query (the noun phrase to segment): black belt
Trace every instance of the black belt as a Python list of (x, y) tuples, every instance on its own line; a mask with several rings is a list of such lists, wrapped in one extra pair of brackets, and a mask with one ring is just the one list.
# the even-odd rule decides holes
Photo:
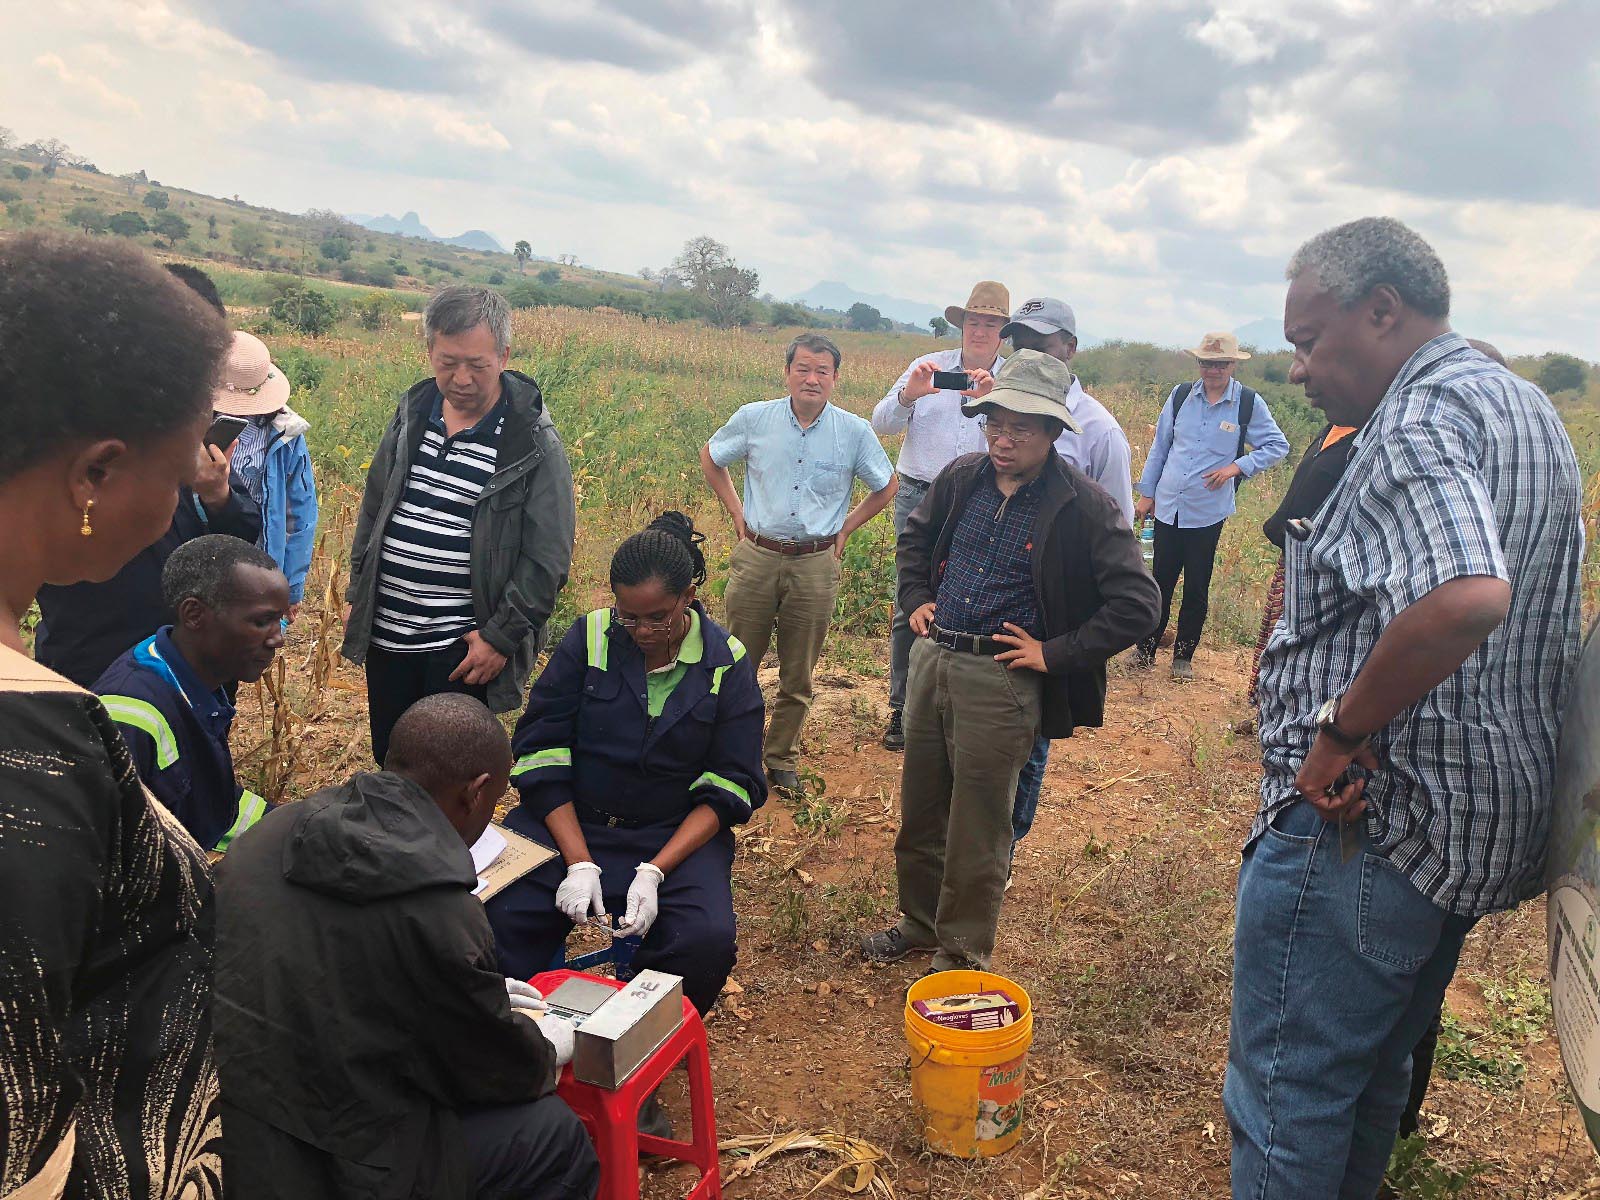
[(949, 650), (992, 657), (1014, 648), (991, 637), (947, 630), (935, 625), (930, 625), (929, 638), (936, 644)]
[(903, 472), (899, 472), (900, 478), (905, 482), (920, 488), (927, 491), (932, 485), (928, 482), (917, 478)]
[(680, 823), (690, 810), (686, 809), (676, 815), (653, 815), (646, 817), (622, 817), (608, 813), (580, 800), (574, 799), (573, 808), (581, 824), (600, 825), (616, 828), (633, 829), (668, 823)]

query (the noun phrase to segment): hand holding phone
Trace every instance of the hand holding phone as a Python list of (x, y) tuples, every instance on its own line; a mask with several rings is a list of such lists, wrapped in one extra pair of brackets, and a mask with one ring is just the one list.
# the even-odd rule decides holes
[(225, 450), (233, 444), (248, 424), (248, 419), (224, 414), (216, 414), (204, 438), (204, 444)]
[(932, 384), (935, 390), (951, 390), (960, 392), (968, 390), (972, 385), (972, 379), (969, 373), (965, 371), (935, 371), (932, 378)]

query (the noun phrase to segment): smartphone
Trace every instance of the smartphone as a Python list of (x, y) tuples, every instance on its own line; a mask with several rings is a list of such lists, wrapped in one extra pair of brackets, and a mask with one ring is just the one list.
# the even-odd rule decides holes
[(933, 387), (938, 390), (964, 391), (971, 388), (972, 382), (970, 374), (964, 371), (935, 371), (932, 380)]
[(204, 438), (204, 445), (225, 449), (233, 443), (248, 424), (248, 419), (224, 414), (216, 414), (214, 420)]

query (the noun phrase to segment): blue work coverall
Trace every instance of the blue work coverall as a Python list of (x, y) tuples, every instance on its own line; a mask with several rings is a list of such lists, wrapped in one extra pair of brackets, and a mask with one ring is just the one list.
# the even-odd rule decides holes
[[(690, 663), (658, 716), (649, 716), (644, 655), (627, 631), (614, 623), (609, 608), (592, 612), (570, 627), (536, 683), (515, 733), (513, 782), (522, 798), (504, 824), (544, 845), (555, 847), (544, 817), (573, 802), (593, 861), (599, 866), (606, 911), (619, 920), (638, 865), (658, 854), (693, 808), (709, 803), (721, 817), (722, 829), (666, 876), (659, 889), (659, 915), (632, 960), (636, 969), (660, 969), (683, 977), (685, 994), (703, 1014), (715, 1003), (737, 957), (731, 881), (735, 825), (745, 822), (766, 799), (767, 786), (761, 760), (764, 706), (753, 665), (740, 642), (715, 623), (696, 600), (703, 645), (700, 661)], [(506, 888), (486, 904), (504, 974), (524, 979), (548, 967), (573, 925), (554, 903), (566, 866), (559, 857)]]

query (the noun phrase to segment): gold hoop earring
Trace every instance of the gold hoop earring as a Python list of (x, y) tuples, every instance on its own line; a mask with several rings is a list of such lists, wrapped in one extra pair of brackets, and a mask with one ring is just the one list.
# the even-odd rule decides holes
[(80, 530), (81, 536), (86, 538), (92, 536), (93, 531), (91, 521), (91, 511), (95, 504), (95, 499), (90, 499), (86, 502), (83, 512), (83, 518)]

